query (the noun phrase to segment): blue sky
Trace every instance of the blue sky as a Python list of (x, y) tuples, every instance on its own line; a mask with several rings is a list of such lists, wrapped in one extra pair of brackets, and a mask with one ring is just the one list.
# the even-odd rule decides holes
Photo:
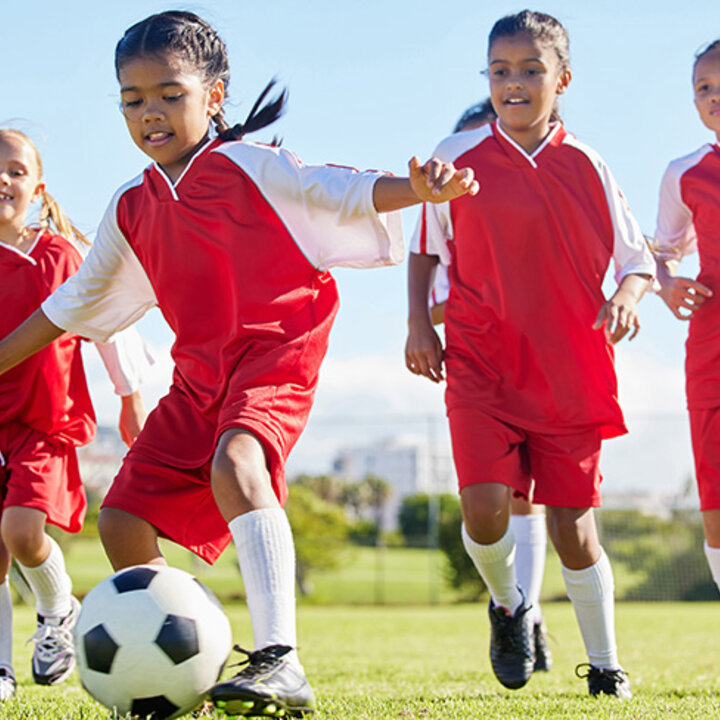
[[(118, 93), (112, 65), (113, 47), (126, 27), (155, 11), (177, 7), (195, 11), (216, 26), (229, 46), (231, 70), (229, 117), (241, 120), (268, 79), (276, 75), (290, 90), (289, 112), (272, 130), (307, 163), (331, 162), (403, 173), (410, 155), (428, 156), (467, 106), (487, 95), (486, 80), (478, 73), (485, 65), (487, 33), (496, 18), (525, 7), (503, 1), (432, 3), (421, 0), (367, 0), (363, 3), (222, 0), (172, 5), (144, 0), (105, 3), (43, 0), (4, 6), (0, 36), (5, 58), (0, 120), (26, 131), (38, 142), (45, 165), (48, 187), (79, 226), (90, 233), (97, 225), (113, 191), (148, 163), (130, 141), (117, 107)], [(720, 6), (716, 0), (696, 0), (691, 7), (675, 2), (548, 2), (533, 7), (560, 18), (569, 31), (574, 79), (560, 106), (567, 128), (607, 159), (645, 233), (653, 233), (659, 180), (668, 161), (712, 139), (698, 120), (692, 102), (690, 76), (693, 52), (720, 33)], [(442, 412), (442, 394), (420, 379), (404, 375), (402, 361), (405, 327), (405, 266), (392, 269), (336, 272), (342, 303), (308, 435), (298, 448), (297, 463), (318, 461), (331, 443), (323, 441), (322, 418), (355, 413), (401, 416)], [(631, 487), (644, 472), (648, 483), (665, 468), (668, 488), (690, 469), (682, 390), (683, 325), (672, 318), (657, 297), (642, 302), (643, 331), (633, 343), (618, 348), (618, 365), (623, 397), (632, 432), (614, 451), (608, 443), (608, 487)], [(141, 332), (154, 345), (163, 349), (171, 338), (155, 313), (141, 323)], [(113, 415), (104, 384), (96, 391), (101, 419)], [(667, 451), (665, 462), (648, 472), (658, 441)], [(151, 381), (160, 387), (167, 383), (166, 360)], [(414, 226), (416, 211), (405, 211), (406, 233)], [(355, 429), (351, 439), (360, 442), (368, 431)], [(160, 392), (153, 386), (150, 401)]]

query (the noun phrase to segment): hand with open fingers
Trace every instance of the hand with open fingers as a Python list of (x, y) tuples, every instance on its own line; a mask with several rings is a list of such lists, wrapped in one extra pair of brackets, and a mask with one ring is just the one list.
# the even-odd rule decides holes
[(603, 304), (593, 325), (593, 329), (602, 329), (607, 339), (611, 344), (615, 344), (630, 332), (630, 341), (639, 333), (640, 326), (637, 308), (637, 298), (632, 294), (619, 289), (608, 301)]
[(409, 162), (409, 178), (412, 189), (419, 198), (425, 202), (439, 203), (449, 201), (466, 194), (475, 195), (479, 190), (479, 184), (474, 175), (474, 171), (470, 168), (456, 169), (453, 163), (442, 161), (437, 158), (432, 158), (423, 165), (421, 165), (419, 158), (415, 155)]
[(684, 277), (668, 277), (663, 280), (660, 292), (658, 293), (674, 315), (681, 320), (689, 320), (713, 294), (712, 290), (706, 286), (694, 280)]
[(439, 337), (429, 323), (417, 328), (410, 327), (405, 350), (406, 366), (413, 374), (425, 376), (436, 384), (444, 379), (442, 364), (442, 357), (443, 353), (442, 344)]

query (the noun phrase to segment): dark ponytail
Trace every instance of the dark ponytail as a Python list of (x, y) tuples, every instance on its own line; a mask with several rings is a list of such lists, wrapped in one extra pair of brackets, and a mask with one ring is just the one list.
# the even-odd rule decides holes
[[(254, 104), (244, 123), (238, 123), (230, 127), (224, 117), (224, 112), (222, 108), (212, 119), (215, 124), (218, 136), (222, 141), (239, 140), (245, 135), (259, 130), (272, 124), (284, 114), (288, 95), (288, 90), (284, 87), (277, 96), (262, 104), (278, 82), (273, 78), (264, 89)], [(279, 141), (274, 139), (272, 145), (278, 145)]]
[[(197, 73), (208, 87), (222, 79), (227, 97), (230, 77), (227, 48), (224, 42), (210, 25), (194, 13), (182, 11), (167, 11), (150, 16), (129, 28), (117, 44), (115, 54), (116, 76), (123, 64), (133, 58), (145, 55), (153, 56), (172, 55), (184, 62), (191, 71)], [(245, 122), (230, 126), (226, 120), (223, 108), (212, 118), (221, 140), (235, 140), (272, 124), (284, 113), (288, 91), (284, 89), (276, 97), (261, 105), (277, 82), (274, 78), (267, 85), (253, 106)]]

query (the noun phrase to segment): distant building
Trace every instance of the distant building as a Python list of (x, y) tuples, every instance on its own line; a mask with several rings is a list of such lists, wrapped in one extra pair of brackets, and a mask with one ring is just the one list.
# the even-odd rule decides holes
[(404, 497), (418, 493), (437, 494), (457, 492), (457, 481), (449, 449), (445, 444), (430, 443), (427, 437), (401, 435), (384, 439), (369, 445), (349, 448), (339, 451), (333, 463), (333, 471), (344, 480), (358, 481), (371, 474), (383, 479), (391, 486), (392, 494), (385, 507), (383, 519), (384, 530), (396, 530), (398, 512)]
[(78, 455), (81, 478), (87, 489), (103, 496), (109, 487), (117, 472), (127, 449), (120, 437), (118, 429), (114, 428), (98, 426), (96, 437), (89, 445), (78, 448)]

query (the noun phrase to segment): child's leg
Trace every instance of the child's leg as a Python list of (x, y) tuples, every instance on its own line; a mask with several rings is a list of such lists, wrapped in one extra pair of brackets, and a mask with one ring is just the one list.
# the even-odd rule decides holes
[(509, 507), (511, 488), (495, 482), (465, 486), (461, 491), (461, 501), (464, 521), (462, 532), (464, 546), (488, 588), (492, 597), (494, 605), (506, 608), (512, 615), (522, 603), (523, 598), (518, 587), (515, 568), (515, 540), (509, 525)]
[(215, 686), (210, 693), (212, 701), (227, 714), (275, 715), (279, 708), (293, 716), (311, 710), (315, 703), (314, 695), (297, 657), (295, 602), (295, 550), (289, 522), (274, 493), (263, 446), (255, 436), (244, 430), (232, 429), (223, 433), (219, 440), (212, 466), (212, 486), (217, 505), (228, 524), (235, 541), (239, 564), (245, 585), (254, 639), (255, 651), (249, 654), (249, 665), (233, 678)]
[(72, 632), (78, 617), (80, 607), (78, 601), (71, 596), (72, 582), (66, 570), (63, 554), (56, 542), (45, 533), (46, 513), (33, 508), (13, 506), (4, 509), (1, 526), (2, 538), (8, 550), (17, 560), (21, 570), (36, 599), (37, 617), (37, 630), (31, 639), (35, 644), (32, 660), (32, 671), (35, 682), (39, 684), (52, 685), (62, 682), (69, 676), (75, 664), (75, 659)]
[(247, 599), (253, 630), (255, 648), (260, 649), (272, 645), (297, 646), (295, 612), (295, 555), (293, 538), (285, 511), (281, 508), (273, 490), (263, 447), (256, 437), (246, 431), (233, 429), (225, 432), (220, 438), (212, 465), (212, 489), (219, 509), (228, 523), (235, 542), (238, 559), (247, 594)]
[(107, 556), (111, 564), (116, 571), (129, 566), (143, 564), (167, 564), (158, 546), (158, 531), (153, 525), (141, 518), (125, 511), (110, 507), (103, 507), (100, 512), (98, 523), (99, 532)]
[(706, 540), (705, 545), (705, 553), (711, 572), (713, 579), (720, 590), (720, 509), (704, 510), (702, 514), (705, 536)]
[(61, 618), (67, 616), (71, 610), (71, 599), (72, 583), (66, 571), (63, 554), (56, 542), (45, 533), (46, 516), (44, 512), (31, 508), (13, 506), (4, 510), (1, 527), (3, 541), (11, 555), (15, 557), (27, 581), (35, 596), (38, 614), (44, 617)]
[(602, 669), (619, 669), (614, 622), (614, 583), (611, 565), (600, 544), (592, 510), (587, 509), (548, 507), (548, 530), (562, 563), (562, 571), (568, 595), (573, 604), (590, 663), (594, 667)]
[(510, 527), (515, 538), (516, 544), (515, 564), (518, 583), (523, 590), (527, 601), (532, 607), (533, 620), (537, 624), (542, 623), (542, 615), (539, 600), (545, 565), (547, 540), (546, 519), (543, 506), (533, 504), (522, 498), (513, 497), (511, 503)]
[[(8, 575), (11, 557), (4, 544), (0, 538), (0, 670), (5, 670), (14, 675), (12, 660), (12, 604), (9, 586)], [(2, 691), (0, 687), (0, 702), (2, 698)]]

